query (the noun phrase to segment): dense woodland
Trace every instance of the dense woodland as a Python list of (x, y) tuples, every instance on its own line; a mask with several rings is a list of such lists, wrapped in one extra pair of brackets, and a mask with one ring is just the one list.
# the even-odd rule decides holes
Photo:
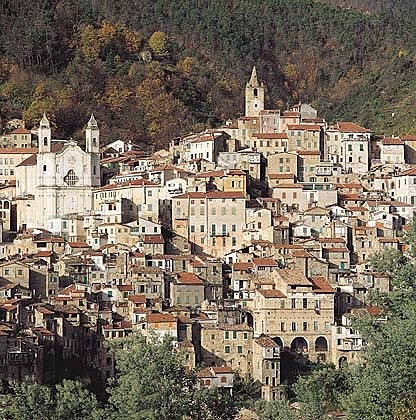
[(3, 0), (0, 4), (0, 116), (2, 126), (11, 117), (23, 117), (30, 125), (36, 124), (44, 110), (56, 125), (56, 135), (78, 139), (91, 111), (95, 112), (107, 141), (121, 138), (143, 144), (166, 145), (170, 139), (186, 132), (220, 124), (226, 119), (243, 113), (243, 90), (253, 64), (257, 65), (259, 74), (267, 86), (267, 108), (281, 108), (299, 101), (310, 102), (329, 122), (337, 119), (354, 120), (380, 133), (393, 134), (416, 133), (416, 123), (413, 112), (416, 99), (414, 60), (416, 49), (416, 35), (412, 19), (416, 6), (412, 0), (331, 0), (323, 1), (301, 0), (214, 1), (202, 0), (156, 0), (151, 2), (140, 0), (41, 0), (34, 2), (23, 0)]

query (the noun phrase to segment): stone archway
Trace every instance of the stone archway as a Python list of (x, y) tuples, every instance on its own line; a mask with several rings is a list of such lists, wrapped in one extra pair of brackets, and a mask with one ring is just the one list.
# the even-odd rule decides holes
[(319, 336), (315, 341), (315, 351), (318, 352), (327, 352), (328, 350), (328, 342), (326, 338), (322, 336)]
[(284, 347), (284, 343), (282, 339), (279, 337), (273, 337), (273, 341), (282, 348)]
[(306, 353), (309, 351), (309, 347), (307, 342), (305, 338), (303, 337), (296, 337), (296, 338), (292, 340), (291, 347), (292, 350), (297, 352), (299, 353), (304, 352), (302, 353)]

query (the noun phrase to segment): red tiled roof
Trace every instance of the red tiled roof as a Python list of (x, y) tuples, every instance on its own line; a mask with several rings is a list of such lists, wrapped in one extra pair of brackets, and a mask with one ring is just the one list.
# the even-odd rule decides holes
[(89, 246), (87, 242), (81, 241), (79, 242), (68, 242), (68, 245), (72, 248), (89, 248)]
[(146, 302), (146, 298), (144, 294), (139, 294), (141, 295), (132, 295), (128, 297), (128, 300), (136, 304), (144, 304)]
[(276, 261), (274, 259), (270, 258), (253, 258), (253, 264), (257, 266), (272, 267), (277, 267), (278, 265)]
[(254, 267), (252, 263), (241, 262), (237, 262), (233, 264), (232, 269), (235, 271), (246, 271)]
[(321, 127), (320, 125), (315, 125), (302, 124), (298, 125), (287, 125), (288, 130), (301, 131), (320, 131)]
[(24, 128), (20, 127), (21, 128), (18, 128), (11, 132), (10, 134), (31, 134), (31, 131), (28, 130)]
[(312, 276), (311, 281), (313, 285), (313, 291), (317, 293), (324, 293), (331, 294), (335, 293), (335, 291), (331, 286), (325, 279), (324, 277), (316, 276), (318, 277), (313, 277)]
[(280, 290), (266, 289), (256, 289), (263, 297), (268, 298), (284, 298), (286, 297)]
[(341, 132), (356, 133), (370, 133), (371, 131), (356, 124), (352, 122), (338, 122), (337, 124), (338, 128)]
[(403, 141), (399, 138), (384, 138), (382, 141), (382, 145), (398, 145), (402, 146), (404, 145)]
[(197, 285), (204, 285), (204, 282), (196, 275), (192, 273), (184, 272), (179, 272), (181, 273), (177, 273), (177, 275), (178, 283), (182, 284)]
[(176, 323), (178, 319), (174, 316), (170, 314), (164, 313), (150, 313), (146, 315), (146, 318), (147, 322), (152, 323), (157, 323), (172, 322)]

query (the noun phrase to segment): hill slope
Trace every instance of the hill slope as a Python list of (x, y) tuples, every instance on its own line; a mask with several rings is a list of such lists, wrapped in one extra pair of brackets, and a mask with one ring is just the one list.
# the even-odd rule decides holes
[(411, 19), (415, 7), (409, 0), (384, 2), (345, 0), (314, 1), (310, 0), (238, 0), (213, 2), (208, 0), (157, 0), (150, 2), (136, 0), (104, 1), (84, 0), (41, 0), (35, 8), (24, 0), (2, 1), (0, 16), (0, 116), (3, 122), (9, 117), (22, 115), (34, 124), (45, 109), (56, 123), (60, 135), (79, 137), (89, 112), (94, 111), (103, 123), (104, 136), (109, 140), (121, 137), (138, 142), (165, 145), (169, 139), (191, 129), (214, 125), (243, 111), (243, 90), (253, 64), (257, 65), (259, 74), (268, 87), (266, 101), (268, 107), (282, 107), (300, 100), (311, 102), (326, 119), (352, 119), (377, 131), (392, 134), (415, 132), (416, 126), (411, 110), (416, 103), (414, 62), (416, 38)]

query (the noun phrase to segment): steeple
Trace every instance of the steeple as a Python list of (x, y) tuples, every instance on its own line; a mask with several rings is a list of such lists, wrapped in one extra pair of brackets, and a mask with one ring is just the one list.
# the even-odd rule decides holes
[(40, 126), (43, 128), (50, 128), (50, 124), (49, 121), (46, 116), (45, 112), (44, 111), (43, 116), (40, 122)]
[(260, 84), (258, 80), (257, 75), (256, 67), (254, 65), (249, 82), (246, 84), (245, 95), (245, 117), (258, 117), (260, 112), (260, 111), (264, 110), (264, 87), (263, 83)]
[(86, 136), (86, 152), (89, 153), (99, 153), (99, 130), (97, 122), (94, 117), (93, 113), (92, 113), (88, 122), (85, 134)]
[(43, 113), (43, 116), (39, 124), (38, 133), (38, 148), (40, 153), (44, 152), (49, 153), (47, 152), (51, 152), (51, 130), (49, 121), (47, 118), (45, 113)]
[(93, 113), (91, 113), (91, 115), (90, 119), (87, 124), (88, 127), (91, 128), (98, 128), (98, 125), (96, 121)]
[(258, 81), (256, 68), (254, 65), (253, 67), (250, 79), (247, 85), (247, 87), (259, 87), (259, 83)]

